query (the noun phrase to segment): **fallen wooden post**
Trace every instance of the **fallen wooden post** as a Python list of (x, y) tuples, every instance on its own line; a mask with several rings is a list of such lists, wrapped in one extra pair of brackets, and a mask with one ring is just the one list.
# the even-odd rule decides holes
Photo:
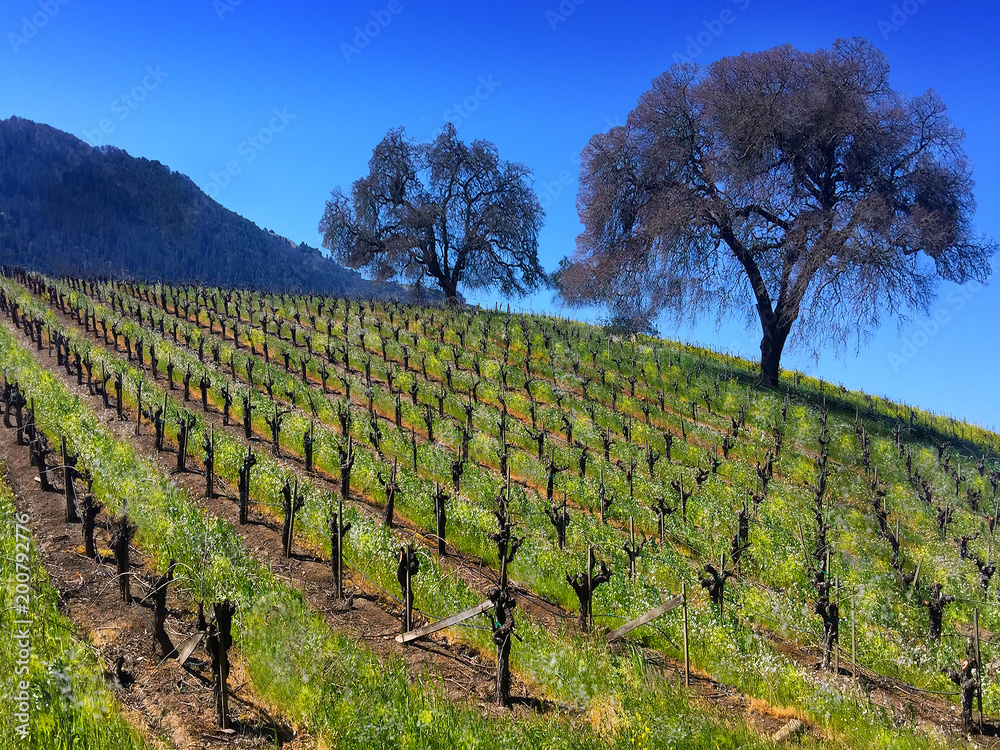
[(413, 631), (398, 635), (394, 639), (399, 643), (407, 643), (422, 638), (439, 631), (462, 622), (493, 607), (493, 602), (487, 599), (479, 604)]
[(207, 635), (202, 632), (198, 632), (187, 640), (177, 657), (178, 664), (183, 667), (195, 650), (202, 642)]
[(644, 625), (674, 609), (682, 604), (683, 600), (681, 596), (676, 596), (667, 600), (660, 605), (637, 618), (621, 626), (610, 633), (607, 638), (609, 643), (619, 639), (640, 626)]

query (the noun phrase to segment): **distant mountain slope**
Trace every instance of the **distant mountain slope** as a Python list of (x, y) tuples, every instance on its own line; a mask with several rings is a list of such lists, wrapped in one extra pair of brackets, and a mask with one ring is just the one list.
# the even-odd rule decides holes
[(111, 147), (93, 148), (70, 134), (17, 117), (0, 122), (0, 263), (24, 265), (48, 273), (102, 274), (244, 286), (265, 289), (314, 291), (351, 296), (411, 298), (411, 290), (395, 284), (375, 284), (323, 256), (317, 249), (289, 241), (224, 208), (202, 192), (191, 179), (155, 161), (129, 156), (125, 151)]

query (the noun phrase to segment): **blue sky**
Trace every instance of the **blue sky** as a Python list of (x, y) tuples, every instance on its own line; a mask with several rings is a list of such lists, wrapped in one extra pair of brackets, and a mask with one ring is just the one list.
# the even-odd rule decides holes
[[(893, 87), (916, 95), (931, 87), (942, 96), (955, 123), (967, 132), (966, 149), (974, 166), (980, 231), (1000, 238), (1000, 148), (995, 134), (1000, 115), (1000, 21), (987, 3), (905, 2), (801, 3), (725, 0), (701, 3), (528, 0), (488, 4), (409, 0), (265, 3), (258, 0), (149, 0), (140, 3), (76, 0), (4, 0), (0, 19), (0, 118), (16, 115), (53, 125), (94, 143), (109, 143), (187, 174), (225, 206), (294, 240), (320, 245), (317, 225), (330, 190), (362, 176), (372, 149), (389, 128), (403, 125), (412, 136), (429, 138), (450, 119), (464, 139), (485, 138), (496, 143), (503, 158), (530, 165), (548, 218), (540, 237), (542, 263), (550, 271), (573, 247), (579, 228), (575, 207), (579, 152), (593, 134), (621, 122), (653, 79), (681, 57), (699, 63), (787, 42), (806, 51), (828, 46), (836, 37), (867, 36), (888, 55)], [(996, 284), (980, 289), (943, 286), (932, 316), (898, 330), (892, 322), (875, 333), (859, 354), (787, 352), (782, 363), (832, 380), (990, 426), (1000, 426), (1000, 329), (996, 324), (1000, 295)], [(691, 328), (661, 327), (664, 335), (758, 356), (759, 334), (736, 320), (720, 327), (709, 321)], [(519, 308), (560, 312), (548, 292), (517, 302)], [(494, 298), (481, 294), (470, 299), (490, 304)]]

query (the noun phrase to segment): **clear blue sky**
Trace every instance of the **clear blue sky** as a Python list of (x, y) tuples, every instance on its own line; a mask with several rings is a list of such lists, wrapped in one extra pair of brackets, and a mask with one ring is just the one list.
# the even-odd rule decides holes
[[(915, 94), (932, 87), (942, 96), (955, 123), (967, 132), (966, 149), (974, 165), (979, 230), (1000, 238), (1000, 149), (996, 136), (1000, 112), (1000, 26), (993, 4), (934, 1), (802, 3), (725, 0), (704, 3), (519, 0), (493, 4), (399, 0), (276, 3), (256, 0), (155, 0), (128, 3), (97, 0), (5, 0), (0, 13), (0, 117), (22, 116), (159, 161), (189, 176), (227, 207), (292, 239), (320, 246), (317, 225), (330, 190), (362, 176), (372, 148), (390, 128), (401, 125), (412, 135), (427, 139), (450, 118), (463, 138), (495, 141), (503, 157), (530, 165), (548, 217), (540, 238), (542, 263), (550, 270), (572, 249), (579, 228), (575, 208), (579, 152), (591, 135), (622, 121), (652, 80), (681, 55), (700, 63), (788, 42), (806, 51), (828, 46), (836, 37), (866, 36), (888, 54), (893, 87)], [(817, 362), (798, 352), (787, 353), (783, 363), (850, 386), (999, 427), (1000, 282), (961, 298), (945, 287), (935, 308), (943, 325), (884, 326), (858, 355), (823, 353)], [(709, 321), (693, 328), (660, 329), (666, 335), (758, 356), (759, 334), (735, 321), (718, 329)], [(548, 292), (519, 302), (525, 309), (559, 311)], [(231, 161), (235, 175), (222, 175)]]

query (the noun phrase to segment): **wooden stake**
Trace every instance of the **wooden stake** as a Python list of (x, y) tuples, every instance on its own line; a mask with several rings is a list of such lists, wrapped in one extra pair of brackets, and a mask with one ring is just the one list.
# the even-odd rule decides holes
[[(719, 606), (719, 610), (720, 620), (722, 616), (724, 608), (724, 588), (720, 591)], [(724, 575), (725, 569), (725, 552), (722, 552), (720, 556), (720, 575)]]
[[(635, 543), (634, 520), (634, 516), (630, 516), (630, 548), (633, 555), (636, 551)], [(634, 557), (630, 557), (630, 579), (634, 580), (635, 576), (635, 568)]]
[(852, 679), (856, 684), (858, 675), (856, 652), (856, 598), (852, 599), (851, 608), (851, 648), (852, 670)]
[(838, 619), (838, 637), (836, 641), (834, 658), (835, 674), (839, 675), (839, 658), (840, 654), (839, 639), (839, 604), (840, 586), (839, 575), (835, 580), (835, 600), (837, 605)]
[(594, 561), (593, 551), (593, 547), (591, 544), (588, 548), (587, 579), (588, 581), (588, 591), (590, 594), (588, 613), (588, 630), (593, 630), (593, 594), (592, 573)]
[(343, 600), (343, 515), (344, 511), (343, 500), (343, 493), (338, 493), (338, 514), (337, 519), (338, 527), (337, 531), (338, 543), (337, 576), (337, 584), (336, 586), (338, 598)]
[(982, 666), (980, 652), (980, 644), (978, 619), (978, 608), (973, 609), (973, 622), (975, 638), (976, 661), (977, 665), (976, 673), (977, 675), (977, 699), (979, 715), (979, 730), (981, 735), (983, 728), (982, 687)]
[[(605, 502), (601, 502), (601, 506), (600, 510), (601, 514), (601, 521), (604, 522), (606, 521)], [(603, 475), (603, 468), (601, 468), (600, 473), (600, 487), (605, 491)]]
[(397, 635), (395, 639), (397, 643), (406, 644), (462, 622), (493, 607), (492, 601), (487, 600), (479, 604), (440, 620), (404, 634)]
[(67, 441), (64, 434), (61, 439), (61, 448), (64, 486), (64, 497), (66, 505), (66, 523), (71, 523), (77, 521), (76, 496), (76, 492), (72, 477), (72, 472), (69, 466), (68, 459)]
[(409, 603), (410, 601), (410, 593), (411, 583), (409, 549), (406, 548), (405, 556), (406, 555), (404, 604), (404, 632), (409, 632), (411, 629), (411, 624), (412, 614)]
[(804, 540), (804, 535), (802, 525), (800, 520), (798, 524), (799, 537), (804, 560), (805, 567), (808, 569), (809, 565), (809, 560)]
[(689, 644), (688, 639), (688, 612), (686, 594), (686, 583), (682, 583), (682, 611), (683, 633), (684, 669), (685, 685), (687, 688), (690, 684)]

